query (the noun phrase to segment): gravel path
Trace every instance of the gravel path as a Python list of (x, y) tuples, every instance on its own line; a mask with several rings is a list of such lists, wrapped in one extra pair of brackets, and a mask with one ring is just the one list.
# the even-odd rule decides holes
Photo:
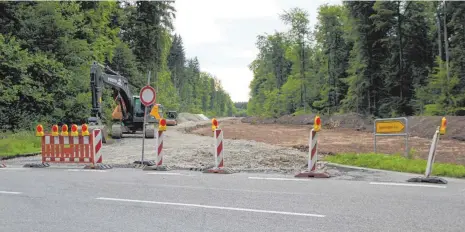
[[(285, 172), (300, 170), (306, 163), (306, 154), (295, 149), (276, 146), (263, 143), (245, 140), (233, 140), (225, 139), (224, 144), (224, 157), (225, 167), (236, 171)], [(182, 123), (175, 127), (169, 127), (165, 133), (164, 148), (164, 164), (169, 167), (175, 169), (204, 168), (214, 165), (213, 146), (213, 138), (206, 136), (202, 136), (186, 133), (194, 128), (205, 126), (210, 126), (210, 121), (191, 122), (191, 121)], [(125, 134), (123, 139), (115, 140), (103, 146), (102, 151), (104, 164), (119, 165), (131, 164), (135, 161), (141, 160), (142, 134)], [(144, 160), (155, 160), (156, 158), (154, 139), (145, 139), (145, 145)], [(12, 165), (23, 165), (27, 163), (40, 163), (40, 156), (35, 156), (8, 160), (4, 163)], [(229, 120), (229, 118), (225, 118), (218, 121)]]
[[(307, 158), (307, 154), (296, 149), (277, 146), (264, 143), (246, 140), (224, 139), (224, 157), (225, 167), (236, 172), (286, 173), (289, 174), (294, 174), (302, 170), (306, 169)], [(198, 127), (210, 126), (210, 121), (193, 122), (191, 121), (180, 124), (175, 127), (169, 127), (165, 135), (164, 148), (164, 164), (171, 169), (201, 169), (213, 166), (214, 162), (213, 151), (213, 139), (210, 137), (186, 133)], [(112, 165), (116, 168), (121, 167), (131, 167), (132, 162), (141, 160), (142, 134), (127, 134), (120, 140), (116, 140), (104, 145), (102, 149), (103, 157), (103, 163)], [(329, 173), (333, 178), (349, 180), (368, 180), (375, 181), (382, 180), (386, 181), (394, 178), (394, 176), (383, 172), (359, 170), (326, 166), (324, 162), (319, 162), (319, 170), (323, 169)], [(13, 159), (4, 161), (7, 166), (12, 167), (18, 167), (25, 164), (36, 163), (41, 163), (40, 156), (33, 156)], [(155, 160), (155, 139), (145, 139), (145, 160)], [(85, 165), (61, 164), (51, 164), (51, 167), (61, 168), (80, 167)], [(224, 120), (233, 120), (229, 118), (219, 120), (220, 122)]]

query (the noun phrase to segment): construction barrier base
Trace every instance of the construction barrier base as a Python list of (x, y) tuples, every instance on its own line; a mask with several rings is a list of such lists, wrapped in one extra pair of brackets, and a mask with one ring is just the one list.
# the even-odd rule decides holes
[(154, 160), (147, 160), (142, 162), (140, 161), (135, 161), (132, 163), (136, 164), (149, 166), (153, 166), (157, 164), (156, 163)]
[(207, 169), (202, 172), (205, 173), (209, 173), (226, 174), (232, 174), (233, 172), (232, 170), (224, 168), (209, 168), (211, 169)]
[(329, 173), (323, 172), (306, 171), (301, 173), (300, 173), (294, 176), (296, 177), (301, 178), (328, 178), (331, 176), (328, 174)]
[(145, 171), (169, 171), (169, 168), (163, 165), (159, 166), (147, 166), (144, 168), (142, 169)]
[(112, 166), (111, 165), (101, 164), (92, 165), (94, 164), (89, 164), (85, 166), (84, 169), (90, 169), (101, 170), (112, 169)]
[(43, 168), (50, 167), (50, 164), (46, 163), (33, 163), (29, 164), (26, 164), (22, 167), (29, 168)]
[(406, 181), (409, 182), (423, 182), (439, 184), (446, 184), (448, 183), (447, 180), (444, 179), (439, 177), (415, 177), (408, 180)]

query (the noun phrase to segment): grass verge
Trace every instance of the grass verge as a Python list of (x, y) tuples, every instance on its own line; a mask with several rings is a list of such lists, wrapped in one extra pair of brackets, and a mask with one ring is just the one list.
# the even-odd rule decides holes
[[(388, 155), (371, 153), (363, 154), (357, 154), (349, 153), (347, 154), (340, 154), (332, 156), (326, 156), (325, 161), (339, 164), (378, 169), (411, 173), (424, 174), (426, 168), (427, 162), (426, 160), (418, 159), (409, 159), (399, 155)], [(433, 168), (432, 175), (436, 176), (440, 176), (461, 178), (465, 177), (465, 166), (453, 164), (441, 163), (434, 163)]]
[(41, 143), (40, 138), (36, 137), (35, 136), (34, 132), (24, 131), (16, 133), (0, 133), (0, 159), (4, 157), (12, 156), (20, 154), (24, 154), (31, 153), (40, 152), (41, 148)]

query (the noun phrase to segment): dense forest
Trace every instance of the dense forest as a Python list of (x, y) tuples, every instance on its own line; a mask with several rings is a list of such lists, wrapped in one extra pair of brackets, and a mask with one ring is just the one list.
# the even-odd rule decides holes
[[(149, 71), (151, 72), (151, 85), (158, 88), (157, 103), (163, 104), (166, 110), (173, 110), (195, 113), (202, 113), (212, 116), (232, 115), (235, 109), (230, 97), (223, 89), (219, 80), (209, 73), (202, 72), (197, 58), (186, 58), (181, 35), (174, 34), (173, 22), (176, 11), (170, 2), (136, 2), (131, 4), (121, 1), (67, 2), (0, 2), (0, 129), (16, 130), (30, 128), (38, 123), (55, 123), (65, 121), (80, 121), (89, 117), (91, 104), (90, 83), (90, 68), (93, 61), (107, 65), (127, 78), (135, 85), (133, 93), (138, 94), (141, 86), (145, 85)], [(108, 90), (104, 100), (107, 115), (111, 115), (111, 109), (116, 104)]]
[(451, 1), (444, 2), (422, 1), (347, 1), (340, 5), (323, 5), (319, 7), (315, 29), (310, 27), (309, 14), (303, 9), (295, 8), (285, 11), (279, 17), (290, 29), (258, 36), (256, 44), (260, 53), (250, 65), (254, 78), (250, 85), (251, 95), (247, 108), (247, 114), (268, 117), (278, 117), (286, 114), (319, 113), (324, 114), (355, 113), (370, 116), (384, 117), (414, 115), (463, 115), (465, 110), (465, 2)]

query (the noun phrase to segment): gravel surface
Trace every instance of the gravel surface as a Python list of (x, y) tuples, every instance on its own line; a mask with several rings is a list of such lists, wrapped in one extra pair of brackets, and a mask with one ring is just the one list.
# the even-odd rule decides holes
[[(279, 172), (283, 173), (295, 172), (305, 168), (307, 154), (296, 149), (282, 147), (254, 141), (224, 139), (224, 157), (225, 167), (234, 171), (263, 172)], [(210, 127), (210, 121), (189, 121), (179, 124), (175, 127), (169, 127), (165, 133), (164, 148), (164, 164), (168, 167), (174, 169), (199, 169), (214, 166), (213, 141), (212, 137), (192, 134), (187, 133), (195, 128), (204, 127)], [(114, 140), (109, 143), (104, 145), (102, 149), (104, 164), (121, 165), (131, 164), (135, 161), (141, 160), (142, 134), (125, 134), (121, 140)], [(145, 139), (145, 145), (144, 160), (156, 160), (155, 139)], [(23, 165), (29, 163), (40, 163), (40, 156), (11, 159), (4, 162), (8, 165)], [(219, 119), (220, 125), (223, 120), (235, 120), (230, 118)], [(55, 166), (59, 164), (51, 164)]]

